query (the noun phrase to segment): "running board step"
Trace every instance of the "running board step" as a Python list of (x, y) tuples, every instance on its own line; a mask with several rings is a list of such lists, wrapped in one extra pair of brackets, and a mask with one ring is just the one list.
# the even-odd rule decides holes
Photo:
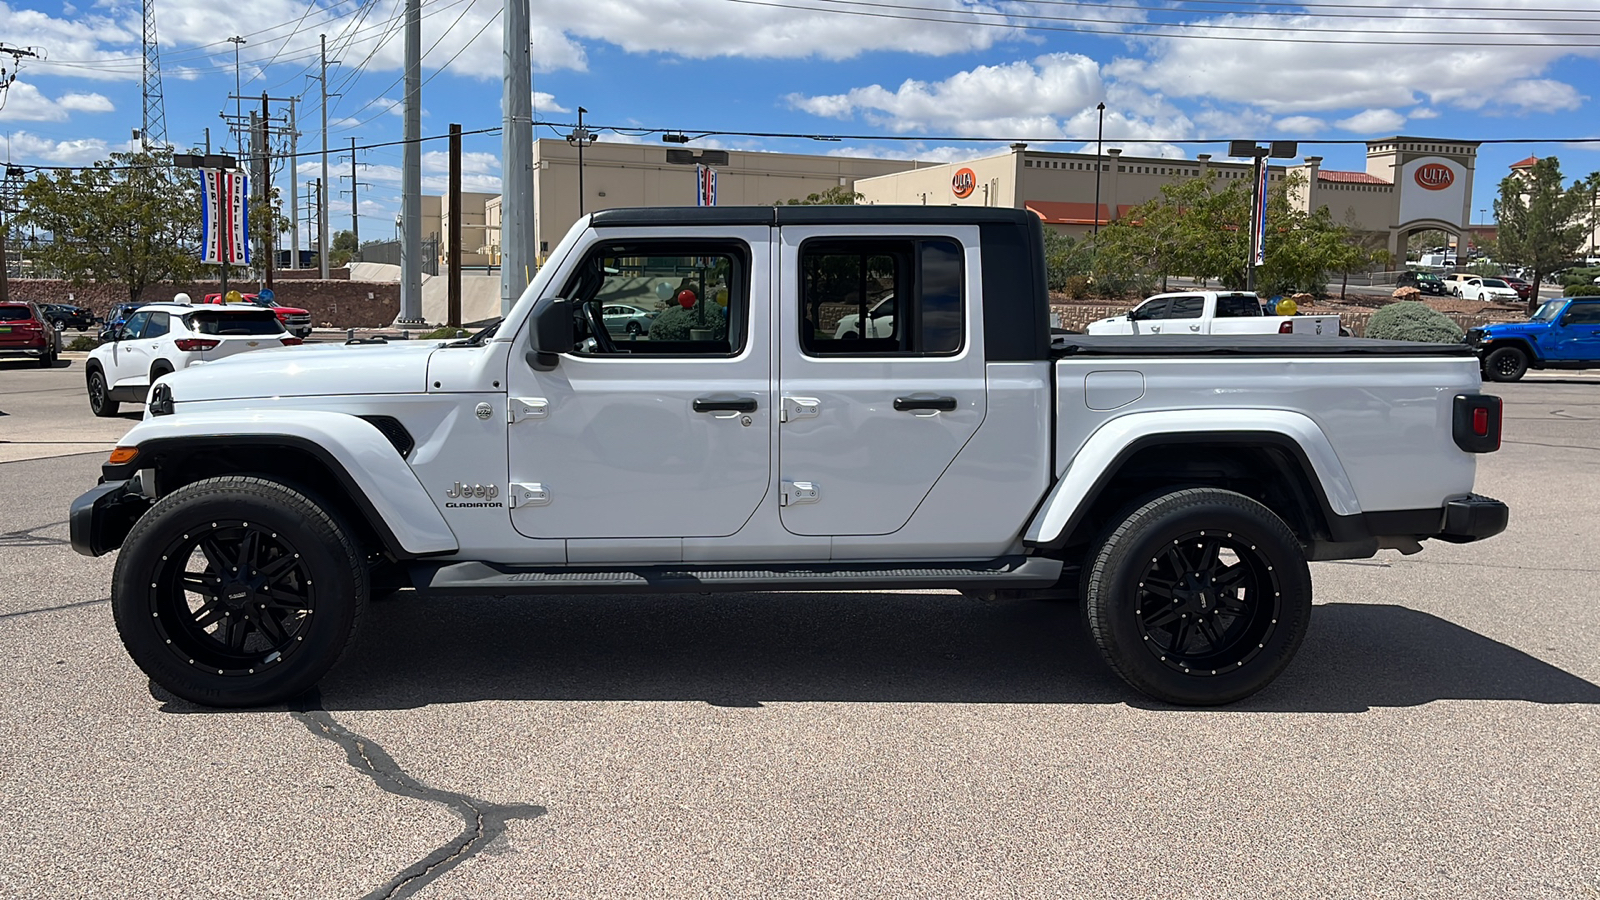
[(784, 591), (985, 587), (990, 589), (1048, 587), (1056, 583), (1063, 569), (1061, 560), (1019, 556), (978, 563), (907, 564), (819, 563), (750, 567), (667, 565), (626, 568), (528, 567), (479, 562), (414, 562), (409, 566), (412, 582), (419, 590), (440, 593), (541, 594), (601, 593), (699, 593), (729, 591)]

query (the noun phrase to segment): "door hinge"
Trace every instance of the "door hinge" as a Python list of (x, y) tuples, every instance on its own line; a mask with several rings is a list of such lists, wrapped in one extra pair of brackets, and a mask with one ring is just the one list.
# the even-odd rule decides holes
[(540, 483), (511, 483), (508, 498), (510, 508), (541, 506), (549, 505), (553, 500), (548, 489)]
[(781, 401), (779, 412), (779, 422), (786, 422), (798, 419), (818, 417), (820, 413), (820, 400), (816, 398), (784, 396)]
[(512, 398), (508, 404), (508, 422), (514, 423), (522, 420), (544, 418), (549, 415), (549, 402), (543, 398)]
[(782, 490), (780, 496), (780, 506), (784, 507), (819, 502), (819, 490), (815, 483), (806, 481), (785, 481), (782, 485)]

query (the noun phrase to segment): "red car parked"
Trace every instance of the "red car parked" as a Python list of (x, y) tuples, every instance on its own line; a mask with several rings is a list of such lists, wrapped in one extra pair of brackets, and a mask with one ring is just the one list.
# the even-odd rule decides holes
[(1503, 275), (1499, 278), (1513, 289), (1521, 300), (1525, 301), (1529, 300), (1533, 290), (1532, 285), (1525, 281), (1514, 276)]
[(11, 301), (0, 304), (0, 356), (22, 355), (36, 357), (42, 368), (50, 368), (55, 365), (59, 348), (59, 335), (34, 303), (27, 301)]

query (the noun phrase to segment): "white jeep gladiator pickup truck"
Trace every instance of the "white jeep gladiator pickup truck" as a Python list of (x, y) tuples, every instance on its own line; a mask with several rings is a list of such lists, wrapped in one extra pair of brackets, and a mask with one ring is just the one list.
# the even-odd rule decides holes
[(1204, 335), (1290, 334), (1313, 337), (1340, 337), (1339, 317), (1334, 315), (1267, 316), (1256, 293), (1245, 292), (1189, 291), (1153, 295), (1125, 315), (1105, 318), (1089, 324), (1086, 330), (1092, 335), (1143, 334), (1179, 335), (1183, 336)]
[[(1467, 543), (1504, 530), (1507, 506), (1472, 493), (1476, 455), (1499, 447), (1500, 400), (1483, 394), (1470, 346), (1260, 336), (1236, 338), (1051, 336), (1040, 222), (1024, 210), (868, 206), (607, 210), (580, 219), (500, 324), (464, 340), (306, 346), (260, 351), (163, 376), (152, 389), (146, 418), (131, 429), (69, 516), (74, 549), (95, 556), (121, 547), (111, 588), (115, 621), (131, 657), (166, 691), (204, 705), (237, 706), (278, 702), (311, 688), (340, 658), (370, 597), (402, 588), (440, 595), (948, 588), (986, 596), (1078, 598), (1097, 651), (1132, 687), (1172, 704), (1224, 704), (1255, 692), (1283, 670), (1308, 630), (1312, 593), (1307, 560), (1372, 557), (1381, 547), (1415, 552), (1425, 538)], [(837, 323), (893, 290), (897, 315), (876, 337), (841, 336)], [(607, 329), (603, 310), (621, 303), (656, 313), (646, 333)]]

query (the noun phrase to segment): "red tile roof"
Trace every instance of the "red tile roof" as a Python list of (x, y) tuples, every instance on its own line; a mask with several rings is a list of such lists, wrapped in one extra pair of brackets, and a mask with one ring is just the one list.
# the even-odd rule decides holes
[(1526, 168), (1532, 168), (1538, 161), (1538, 156), (1530, 156), (1530, 157), (1510, 165), (1511, 169)]
[(1377, 177), (1364, 172), (1329, 170), (1318, 170), (1318, 181), (1387, 185), (1392, 184)]

